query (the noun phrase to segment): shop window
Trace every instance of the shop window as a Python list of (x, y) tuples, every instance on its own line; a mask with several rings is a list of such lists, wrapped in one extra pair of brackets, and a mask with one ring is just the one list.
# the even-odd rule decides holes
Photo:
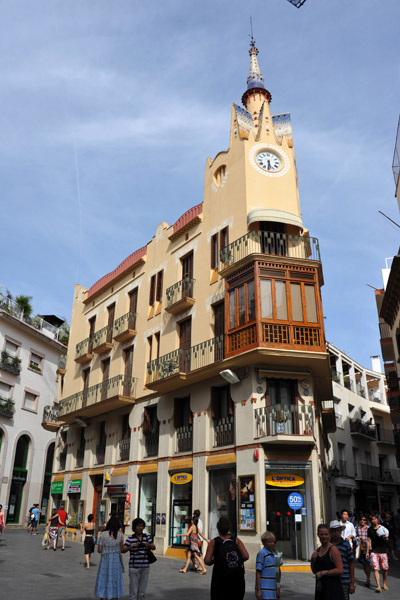
[(174, 425), (176, 432), (176, 451), (179, 452), (191, 451), (193, 444), (193, 417), (190, 405), (190, 397), (186, 397), (182, 398), (174, 398)]
[(235, 467), (229, 468), (220, 468), (209, 470), (209, 526), (208, 537), (211, 539), (219, 535), (216, 526), (219, 519), (223, 517), (227, 518), (231, 521), (232, 527), (232, 533), (236, 535), (237, 527), (237, 502), (236, 498), (237, 492), (236, 474)]
[(139, 510), (137, 514), (140, 514), (146, 524), (146, 531), (150, 533), (154, 538), (156, 526), (156, 509), (157, 487), (157, 473), (153, 473), (151, 474), (140, 476)]
[(214, 434), (215, 432), (214, 446), (222, 446), (234, 443), (234, 411), (233, 402), (230, 396), (230, 385), (217, 387), (211, 387), (211, 414), (214, 424)]
[(144, 409), (143, 418), (143, 430), (146, 453), (147, 456), (154, 456), (158, 455), (159, 435), (159, 422), (157, 418), (157, 406), (151, 406)]

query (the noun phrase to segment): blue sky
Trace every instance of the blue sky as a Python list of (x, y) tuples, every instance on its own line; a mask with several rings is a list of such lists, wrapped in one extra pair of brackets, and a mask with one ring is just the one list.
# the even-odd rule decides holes
[(1, 0), (0, 35), (1, 110), (0, 115), (1, 254), (0, 283), (14, 293), (32, 295), (35, 312), (70, 317), (75, 281), (88, 287), (152, 237), (161, 220), (171, 224), (190, 207), (202, 201), (205, 159), (228, 147), (231, 104), (240, 102), (248, 74), (249, 20), (251, 14), (261, 70), (272, 97), (272, 113), (291, 112), (303, 219), (312, 236), (319, 237), (325, 278), (323, 297), (327, 339), (365, 366), (370, 366), (370, 355), (381, 353), (374, 294), (366, 284), (382, 287), (380, 270), (399, 247), (400, 231), (377, 213), (379, 209), (400, 222), (391, 168), (399, 110), (399, 39), (400, 3), (396, 0), (309, 0), (299, 11), (285, 0), (202, 0), (167, 0), (150, 4), (129, 0)]

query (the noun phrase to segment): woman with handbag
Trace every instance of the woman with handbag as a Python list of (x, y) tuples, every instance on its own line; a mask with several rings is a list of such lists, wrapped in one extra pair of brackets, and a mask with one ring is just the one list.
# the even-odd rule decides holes
[(189, 545), (186, 562), (184, 568), (178, 571), (182, 573), (186, 573), (188, 569), (190, 563), (192, 559), (197, 560), (201, 568), (200, 574), (204, 575), (207, 571), (199, 548), (200, 536), (209, 544), (209, 540), (201, 533), (198, 528), (198, 519), (195, 517), (191, 519), (191, 523), (190, 527), (186, 533), (181, 533), (176, 535), (181, 537), (186, 536), (189, 538)]
[(157, 560), (152, 551), (156, 549), (151, 535), (144, 533), (145, 523), (142, 518), (137, 518), (132, 521), (132, 526), (133, 534), (126, 539), (122, 549), (123, 553), (130, 551), (129, 568), (129, 578), (130, 582), (129, 589), (129, 600), (143, 600), (146, 592), (149, 574), (149, 565)]
[(86, 561), (85, 567), (88, 569), (90, 568), (90, 555), (94, 552), (95, 544), (95, 530), (93, 521), (94, 515), (89, 513), (87, 522), (84, 525), (81, 521), (80, 526), (80, 531), (81, 535), (85, 534), (84, 543), (85, 562)]

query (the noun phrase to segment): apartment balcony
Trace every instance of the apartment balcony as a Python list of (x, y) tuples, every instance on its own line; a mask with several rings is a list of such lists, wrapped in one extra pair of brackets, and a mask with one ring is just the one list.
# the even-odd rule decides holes
[(146, 456), (148, 457), (153, 456), (157, 456), (158, 454), (159, 440), (159, 432), (157, 429), (157, 431), (150, 433), (145, 434), (145, 444)]
[(21, 359), (16, 356), (12, 356), (10, 353), (5, 350), (1, 351), (0, 368), (1, 369), (15, 375), (19, 375), (21, 371), (20, 363), (21, 365)]
[(94, 333), (92, 347), (94, 353), (101, 355), (111, 350), (113, 346), (113, 327), (107, 326)]
[(380, 341), (383, 361), (386, 362), (395, 361), (395, 355), (391, 330), (389, 325), (385, 323), (379, 323), (380, 335)]
[(358, 463), (354, 465), (355, 477), (356, 479), (360, 479), (366, 481), (373, 481), (381, 483), (396, 484), (400, 483), (400, 469), (391, 469), (383, 468), (379, 466), (370, 465), (361, 463)]
[(148, 363), (147, 368), (148, 377), (146, 383), (146, 387), (162, 393), (177, 389), (186, 385), (200, 381), (205, 378), (204, 371), (207, 368), (207, 377), (218, 374), (220, 369), (220, 362), (224, 357), (224, 336), (221, 335), (196, 345), (188, 349), (178, 349)]
[(15, 404), (13, 400), (9, 398), (9, 399), (1, 397), (0, 398), (0, 415), (3, 416), (10, 418), (14, 418), (13, 417), (15, 410)]
[(333, 401), (321, 401), (321, 413), (323, 426), (325, 433), (335, 433), (337, 424), (336, 421), (336, 417), (334, 403)]
[(376, 426), (369, 423), (360, 419), (350, 419), (350, 432), (352, 437), (356, 437), (362, 439), (371, 441), (372, 440), (376, 441)]
[(82, 418), (88, 418), (107, 413), (107, 412), (118, 409), (135, 402), (135, 387), (136, 379), (122, 375), (118, 375), (70, 396), (62, 400), (59, 405), (59, 419), (65, 423), (73, 423), (77, 417)]
[(76, 467), (79, 468), (83, 467), (84, 463), (84, 460), (85, 448), (77, 448), (76, 453)]
[(93, 338), (88, 337), (82, 341), (77, 344), (76, 345), (75, 358), (75, 362), (82, 364), (86, 364), (92, 360), (94, 356), (93, 352), (92, 345)]
[(97, 465), (104, 464), (105, 462), (106, 442), (101, 442), (100, 444), (96, 445), (95, 456)]
[(214, 447), (217, 447), (234, 444), (234, 415), (228, 415), (230, 416), (214, 419)]
[(188, 425), (186, 426), (178, 427), (176, 430), (176, 453), (187, 452), (191, 452), (193, 447), (193, 425)]
[(57, 432), (59, 428), (63, 425), (63, 421), (59, 417), (59, 407), (57, 406), (46, 405), (43, 410), (42, 424), (41, 424), (44, 429), (51, 432)]
[(127, 461), (129, 460), (130, 450), (130, 446), (131, 444), (130, 439), (123, 439), (118, 442), (119, 447), (119, 461)]
[(273, 405), (254, 409), (255, 427), (255, 438), (263, 442), (270, 444), (305, 445), (313, 445), (315, 442), (313, 433), (314, 429), (314, 418), (313, 407), (309, 405), (283, 404), (277, 404)]
[(136, 325), (137, 313), (129, 312), (114, 321), (113, 335), (113, 339), (119, 343), (126, 342), (134, 338), (137, 334)]
[(393, 445), (395, 444), (394, 435), (394, 431), (391, 429), (386, 429), (381, 427), (377, 427), (376, 430), (376, 440), (377, 444), (386, 444)]
[(193, 297), (193, 289), (195, 280), (191, 278), (185, 278), (166, 289), (166, 311), (172, 314), (177, 314), (192, 307), (195, 303), (195, 299)]
[(263, 231), (251, 231), (240, 238), (231, 243), (220, 251), (220, 260), (219, 271), (222, 277), (226, 277), (234, 271), (248, 263), (256, 259), (256, 254), (260, 258), (265, 260), (265, 256), (284, 257), (300, 261), (311, 260), (320, 262), (320, 252), (318, 239), (312, 237)]

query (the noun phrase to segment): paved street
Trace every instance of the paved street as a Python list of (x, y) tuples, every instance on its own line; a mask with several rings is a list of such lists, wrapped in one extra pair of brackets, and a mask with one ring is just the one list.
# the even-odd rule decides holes
[[(89, 571), (84, 568), (83, 545), (67, 541), (65, 552), (46, 551), (41, 547), (42, 531), (36, 536), (29, 536), (25, 530), (6, 530), (0, 541), (0, 597), (5, 600), (87, 600), (92, 598), (99, 559), (98, 553), (93, 555), (93, 566)], [(160, 558), (151, 568), (151, 572), (146, 600), (164, 599), (185, 600), (198, 600), (208, 598), (211, 575), (211, 568), (205, 577), (191, 571), (185, 575), (177, 572), (183, 566), (182, 561), (166, 558)], [(314, 580), (312, 575), (307, 573), (284, 573), (282, 580), (282, 597), (300, 600), (314, 598)], [(383, 592), (384, 600), (398, 600), (400, 591), (400, 561), (391, 561), (391, 570), (388, 578), (389, 592)], [(363, 586), (364, 576), (358, 565), (356, 571), (357, 588), (356, 595), (359, 599), (366, 600), (376, 598), (373, 589), (369, 590)], [(245, 600), (254, 599), (254, 572), (249, 570), (246, 575), (247, 589)], [(128, 555), (124, 555), (124, 562), (126, 569), (124, 580), (125, 592), (128, 592)]]

